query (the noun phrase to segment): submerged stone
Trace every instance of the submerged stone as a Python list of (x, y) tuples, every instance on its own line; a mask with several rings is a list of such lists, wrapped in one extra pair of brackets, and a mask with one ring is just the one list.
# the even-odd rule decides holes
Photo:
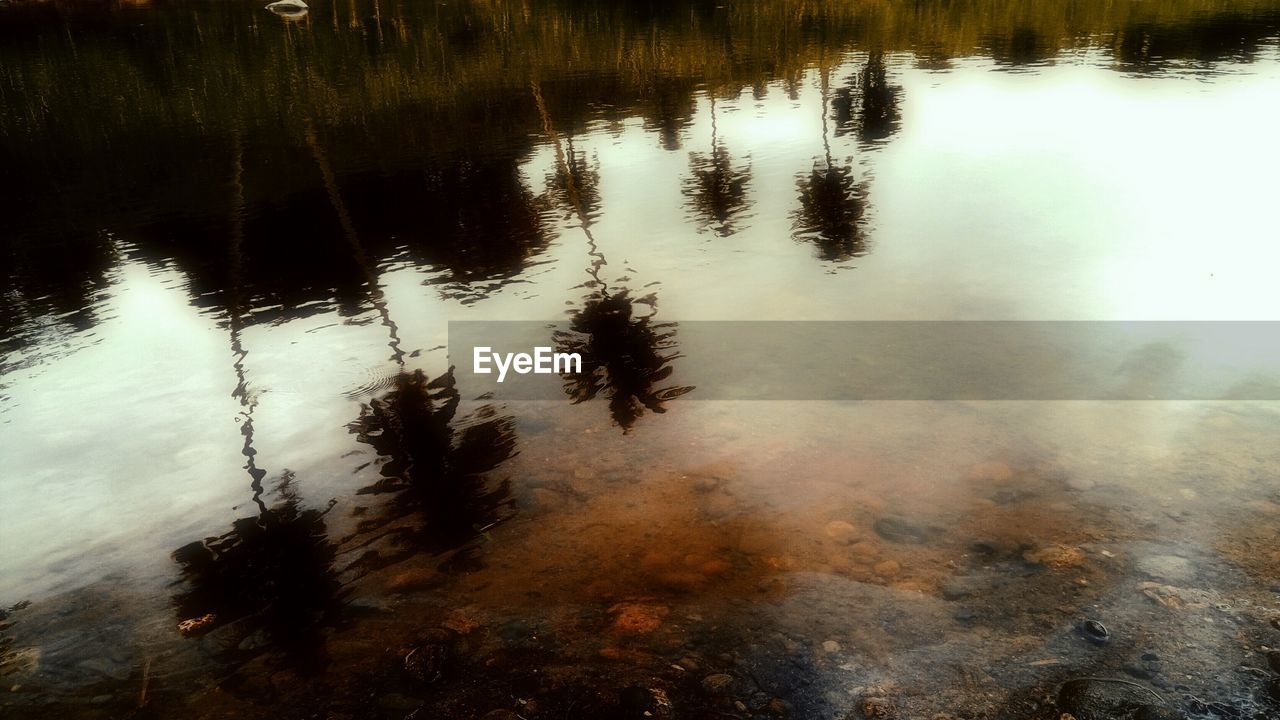
[(1090, 619), (1084, 621), (1079, 625), (1078, 629), (1081, 635), (1086, 639), (1095, 644), (1105, 644), (1110, 641), (1111, 635), (1108, 629), (1100, 621)]
[(924, 544), (928, 539), (929, 534), (926, 529), (913, 524), (904, 519), (896, 517), (886, 517), (877, 520), (873, 527), (876, 533), (883, 538), (892, 542), (903, 544)]
[(1148, 713), (1147, 720), (1166, 720), (1178, 717), (1151, 713), (1166, 709), (1163, 699), (1154, 691), (1134, 682), (1116, 678), (1077, 678), (1064, 682), (1060, 687), (1056, 700), (1057, 707), (1062, 712), (1071, 714), (1079, 720), (1111, 720), (1134, 717), (1139, 710)]

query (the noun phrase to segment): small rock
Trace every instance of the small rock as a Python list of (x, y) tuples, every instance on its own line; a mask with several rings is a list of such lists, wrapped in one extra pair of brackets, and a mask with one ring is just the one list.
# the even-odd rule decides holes
[(703, 688), (708, 694), (715, 695), (722, 695), (727, 694), (734, 680), (731, 675), (724, 673), (717, 673), (706, 676), (701, 683)]
[(878, 548), (871, 542), (862, 541), (858, 542), (851, 546), (850, 550), (854, 556), (864, 558), (873, 558), (879, 554)]
[(669, 612), (667, 607), (638, 603), (620, 603), (610, 608), (610, 612), (614, 613), (613, 632), (624, 635), (649, 633), (661, 626), (663, 619)]
[(928, 532), (923, 528), (917, 526), (901, 518), (895, 517), (886, 517), (877, 520), (873, 527), (876, 533), (883, 538), (892, 542), (903, 544), (924, 544), (928, 538)]
[(824, 652), (832, 654), (840, 652), (841, 646), (837, 641), (831, 640), (827, 640), (822, 643), (822, 646)]
[(1108, 629), (1101, 622), (1090, 619), (1084, 621), (1080, 624), (1078, 629), (1081, 635), (1086, 639), (1095, 644), (1102, 645), (1110, 641), (1111, 635)]
[(857, 535), (857, 530), (852, 524), (842, 521), (837, 520), (827, 523), (824, 529), (824, 533), (830, 538), (838, 542), (845, 543), (849, 543), (856, 539)]

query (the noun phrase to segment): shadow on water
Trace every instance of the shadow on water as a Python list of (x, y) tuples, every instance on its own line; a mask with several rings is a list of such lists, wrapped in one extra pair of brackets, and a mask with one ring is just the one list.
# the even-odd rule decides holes
[[(664, 413), (666, 402), (692, 391), (692, 386), (662, 385), (673, 373), (672, 361), (680, 357), (676, 341), (676, 324), (652, 321), (656, 298), (654, 294), (634, 299), (624, 287), (614, 291), (603, 290), (587, 297), (582, 308), (573, 313), (568, 330), (554, 333), (558, 352), (577, 353), (582, 357), (581, 371), (565, 382), (565, 390), (574, 403), (586, 402), (601, 396), (607, 398), (611, 417), (627, 433), (646, 410), (655, 413)], [(650, 312), (643, 314), (637, 313), (637, 306), (646, 306)]]
[(216, 633), (214, 641), (221, 659), (240, 664), (266, 651), (282, 653), (284, 662), (301, 672), (316, 673), (328, 663), (322, 629), (339, 626), (345, 594), (334, 569), (336, 547), (328, 540), (325, 519), (327, 510), (303, 509), (292, 487), (292, 475), (286, 473), (276, 489), (280, 500), (257, 515), (236, 520), (227, 534), (182, 546), (172, 555), (180, 568), (185, 588), (174, 596), (174, 606), (185, 634), (193, 637)]
[(748, 206), (747, 191), (751, 178), (751, 166), (736, 167), (726, 146), (718, 137), (715, 98), (710, 98), (710, 111), (712, 128), (710, 152), (706, 154), (695, 152), (690, 153), (691, 176), (684, 181), (683, 189), (693, 216), (699, 226), (699, 231), (710, 230), (723, 237), (727, 237), (742, 229), (739, 223)]
[(853, 164), (841, 164), (833, 159), (829, 136), (828, 110), (829, 102), (830, 68), (825, 66), (821, 68), (822, 116), (822, 128), (825, 156), (814, 161), (813, 168), (808, 175), (801, 174), (797, 179), (799, 194), (799, 205), (793, 214), (793, 236), (796, 240), (811, 242), (816, 246), (818, 257), (825, 262), (840, 262), (865, 255), (869, 251), (864, 224), (867, 189), (865, 182), (855, 182)]
[(887, 74), (884, 53), (877, 51), (870, 54), (864, 66), (852, 77), (847, 86), (840, 88), (831, 102), (836, 130), (836, 138), (853, 132), (861, 143), (873, 147), (875, 143), (889, 139), (898, 129), (900, 121), (899, 105), (902, 91), (901, 87), (890, 84)]
[[(579, 354), (582, 368), (565, 382), (565, 391), (575, 404), (589, 401), (601, 396), (608, 398), (610, 416), (627, 433), (645, 411), (663, 413), (666, 401), (692, 391), (692, 387), (673, 386), (656, 387), (673, 373), (671, 361), (679, 357), (675, 336), (676, 324), (651, 322), (656, 306), (656, 294), (634, 299), (626, 287), (612, 290), (601, 276), (608, 263), (592, 231), (593, 218), (588, 201), (596, 197), (597, 172), (580, 176), (581, 164), (573, 161), (572, 139), (562, 140), (553, 123), (539, 85), (531, 82), (531, 90), (542, 121), (543, 131), (555, 147), (556, 169), (551, 179), (555, 199), (576, 219), (585, 239), (590, 260), (587, 269), (588, 280), (581, 286), (591, 289), (580, 309), (571, 313), (570, 329), (555, 332), (553, 339), (559, 352)], [(636, 305), (648, 306), (650, 313), (636, 314)]]
[(430, 381), (421, 370), (398, 374), (393, 391), (364, 405), (358, 418), (348, 428), (378, 453), (381, 480), (358, 491), (360, 495), (388, 496), (388, 502), (372, 517), (361, 522), (359, 532), (390, 540), (395, 550), (388, 558), (365, 557), (365, 563), (389, 564), (419, 552), (440, 553), (465, 546), (481, 533), (510, 516), (510, 481), (492, 482), (491, 474), (517, 453), (514, 420), (487, 405), (462, 418), (457, 417), (460, 399), (451, 371)]

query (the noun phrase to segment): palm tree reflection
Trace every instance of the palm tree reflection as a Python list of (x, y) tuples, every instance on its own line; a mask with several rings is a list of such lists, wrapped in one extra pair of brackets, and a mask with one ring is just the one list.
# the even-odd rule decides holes
[(191, 543), (172, 553), (187, 587), (172, 599), (178, 614), (197, 635), (227, 626), (231, 631), (222, 635), (222, 649), (231, 660), (241, 662), (268, 649), (282, 652), (287, 663), (300, 670), (313, 673), (328, 664), (321, 629), (339, 625), (345, 594), (333, 568), (336, 549), (328, 540), (324, 518), (329, 510), (303, 509), (291, 486), (292, 477), (286, 473), (279, 486), (280, 502), (256, 515), (235, 520), (230, 531), (217, 537)]
[(398, 374), (394, 390), (364, 406), (358, 419), (348, 426), (361, 442), (368, 444), (379, 454), (381, 479), (358, 493), (392, 496), (379, 518), (363, 522), (361, 532), (385, 531), (408, 554), (423, 550), (437, 553), (462, 547), (490, 526), (506, 518), (503, 511), (511, 504), (508, 480), (491, 485), (489, 474), (516, 454), (514, 420), (488, 405), (463, 418), (457, 417), (460, 400), (452, 370), (430, 381), (421, 370)]
[(574, 403), (589, 401), (602, 394), (608, 398), (611, 417), (626, 431), (630, 430), (646, 409), (655, 413), (666, 412), (663, 403), (691, 391), (693, 387), (672, 385), (659, 387), (673, 372), (671, 361), (680, 357), (675, 338), (676, 323), (652, 322), (653, 312), (637, 314), (636, 305), (648, 305), (652, 312), (656, 301), (653, 295), (635, 298), (624, 288), (611, 292), (606, 289), (588, 296), (583, 308), (573, 314), (568, 330), (557, 331), (554, 336), (559, 352), (578, 353), (582, 358), (582, 371), (566, 380), (565, 390)]
[(684, 183), (684, 190), (695, 216), (704, 228), (709, 227), (722, 237), (731, 235), (738, 230), (734, 225), (740, 213), (746, 208), (746, 189), (751, 177), (750, 167), (735, 168), (726, 146), (718, 141), (715, 100), (712, 96), (711, 101), (712, 141), (710, 154), (690, 153), (692, 176)]
[(257, 399), (248, 381), (242, 336), (246, 306), (242, 292), (244, 224), (241, 145), (236, 137), (231, 178), (232, 200), (230, 244), (231, 292), (229, 306), (229, 329), (236, 385), (232, 394), (241, 404), (242, 453), (257, 514), (233, 521), (231, 530), (219, 536), (187, 544), (172, 554), (186, 587), (172, 598), (184, 635), (201, 636), (222, 628), (220, 649), (238, 663), (268, 650), (282, 651), (285, 661), (301, 671), (315, 672), (327, 665), (321, 630), (340, 622), (344, 593), (333, 566), (337, 548), (328, 539), (324, 517), (333, 506), (332, 500), (324, 510), (303, 510), (293, 486), (293, 475), (286, 470), (276, 489), (279, 499), (271, 508), (263, 501), (265, 471), (257, 466), (253, 420)]
[[(657, 302), (654, 294), (634, 299), (626, 287), (612, 289), (601, 277), (608, 263), (595, 240), (583, 190), (593, 186), (596, 179), (579, 175), (581, 166), (567, 160), (562, 140), (553, 125), (539, 86), (535, 81), (530, 87), (543, 123), (544, 132), (554, 145), (557, 166), (554, 177), (563, 180), (561, 197), (577, 218), (586, 240), (590, 262), (587, 269), (588, 279), (582, 286), (590, 289), (582, 308), (573, 313), (568, 329), (556, 331), (553, 336), (559, 352), (578, 353), (582, 359), (581, 371), (566, 379), (565, 390), (575, 404), (603, 395), (608, 398), (611, 417), (627, 433), (646, 409), (656, 413), (664, 412), (663, 403), (694, 388), (677, 386), (657, 387), (674, 372), (670, 362), (679, 356), (675, 340), (676, 323), (659, 323), (651, 321)], [(649, 313), (636, 313), (637, 305), (648, 305)]]
[(853, 131), (862, 143), (870, 145), (889, 138), (898, 130), (900, 119), (899, 102), (902, 88), (889, 84), (883, 52), (876, 51), (869, 54), (866, 64), (852, 79), (849, 85), (838, 90), (831, 104), (834, 112), (837, 138)]
[(797, 180), (800, 207), (793, 213), (793, 235), (796, 239), (813, 242), (817, 247), (820, 259), (827, 261), (841, 261), (864, 255), (868, 250), (862, 224), (866, 201), (866, 184), (854, 182), (852, 165), (838, 165), (833, 160), (830, 146), (827, 114), (830, 71), (824, 64), (821, 70), (823, 143), (825, 152), (824, 158), (815, 160), (812, 171), (807, 175), (801, 174)]

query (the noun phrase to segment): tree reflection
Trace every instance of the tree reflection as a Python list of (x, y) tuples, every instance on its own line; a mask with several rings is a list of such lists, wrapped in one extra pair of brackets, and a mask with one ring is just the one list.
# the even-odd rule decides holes
[(704, 228), (709, 227), (721, 236), (729, 236), (738, 230), (733, 224), (746, 208), (746, 191), (751, 175), (750, 167), (735, 167), (725, 145), (718, 140), (715, 101), (714, 96), (711, 100), (712, 141), (710, 154), (690, 153), (692, 175), (684, 184), (684, 191), (695, 216)]
[(386, 531), (406, 552), (442, 552), (463, 546), (487, 528), (504, 519), (503, 510), (510, 504), (509, 481), (490, 483), (490, 474), (517, 453), (514, 420), (487, 406), (464, 418), (457, 417), (460, 400), (452, 370), (430, 381), (421, 370), (398, 374), (395, 389), (363, 406), (359, 418), (347, 427), (379, 454), (381, 479), (358, 493), (392, 496), (379, 518), (363, 522), (361, 532)]
[(869, 54), (867, 62), (851, 80), (848, 86), (838, 89), (832, 102), (837, 138), (853, 131), (861, 142), (869, 144), (888, 139), (898, 130), (900, 118), (899, 103), (902, 88), (889, 84), (883, 51), (874, 51)]
[[(582, 190), (598, 179), (581, 177), (566, 157), (564, 145), (555, 129), (538, 85), (535, 81), (531, 88), (546, 136), (553, 141), (556, 159), (555, 178), (563, 178), (563, 198), (576, 216), (586, 241), (590, 263), (587, 269), (588, 279), (582, 286), (591, 289), (582, 308), (572, 313), (569, 329), (555, 332), (554, 339), (560, 352), (578, 353), (582, 359), (582, 370), (568, 378), (564, 390), (576, 404), (603, 395), (609, 399), (610, 416), (627, 433), (646, 409), (656, 413), (664, 412), (663, 403), (694, 388), (677, 386), (657, 387), (674, 371), (669, 363), (679, 356), (675, 340), (675, 323), (658, 323), (651, 321), (657, 298), (652, 294), (635, 299), (624, 286), (613, 291), (602, 278), (607, 262), (596, 241)], [(650, 313), (636, 313), (636, 305), (648, 306)]]
[(563, 163), (557, 162), (554, 169), (547, 177), (549, 192), (554, 202), (571, 216), (577, 215), (579, 203), (583, 214), (583, 221), (589, 224), (595, 221), (599, 213), (601, 202), (599, 187), (599, 162), (588, 163), (585, 153), (575, 150), (572, 137), (566, 137), (565, 142), (567, 149)]
[(333, 502), (325, 510), (303, 509), (292, 487), (292, 476), (286, 472), (279, 487), (280, 502), (254, 516), (236, 519), (229, 533), (189, 544), (172, 553), (188, 589), (175, 595), (172, 603), (189, 634), (204, 634), (220, 628), (230, 629), (219, 638), (222, 651), (232, 660), (240, 663), (266, 650), (280, 651), (290, 665), (305, 672), (315, 672), (328, 664), (321, 629), (340, 624), (345, 594), (333, 568), (337, 549), (328, 540), (324, 518)]
[(558, 351), (577, 353), (582, 357), (582, 371), (568, 378), (565, 388), (574, 403), (589, 401), (601, 395), (607, 396), (611, 418), (628, 432), (646, 409), (655, 413), (665, 412), (664, 403), (694, 389), (688, 386), (660, 385), (674, 372), (670, 362), (680, 356), (675, 339), (676, 323), (652, 322), (652, 313), (638, 314), (636, 305), (646, 305), (652, 310), (657, 302), (653, 295), (634, 299), (626, 288), (612, 292), (604, 291), (587, 297), (583, 308), (573, 313), (568, 330), (554, 333)]
[(799, 192), (799, 207), (793, 214), (793, 237), (814, 243), (822, 261), (840, 261), (864, 255), (868, 250), (862, 224), (866, 200), (866, 184), (854, 182), (852, 165), (837, 165), (833, 160), (828, 137), (827, 102), (829, 86), (829, 69), (824, 67), (821, 72), (822, 102), (822, 122), (825, 157), (815, 161), (812, 171), (807, 175), (801, 174), (797, 181)]
[(247, 354), (242, 339), (247, 301), (243, 294), (245, 225), (242, 145), (236, 137), (233, 146), (231, 174), (229, 335), (236, 385), (231, 394), (241, 405), (242, 454), (258, 514), (236, 520), (227, 534), (182, 546), (172, 554), (187, 586), (173, 597), (182, 632), (189, 636), (200, 636), (223, 628), (221, 650), (237, 662), (269, 650), (281, 651), (287, 663), (302, 671), (316, 672), (327, 663), (321, 630), (339, 623), (344, 593), (333, 566), (337, 548), (328, 539), (324, 517), (333, 506), (332, 500), (325, 510), (303, 510), (293, 485), (293, 475), (286, 470), (276, 489), (279, 499), (271, 508), (263, 502), (265, 470), (258, 468), (253, 419), (258, 400), (249, 383), (246, 367)]

